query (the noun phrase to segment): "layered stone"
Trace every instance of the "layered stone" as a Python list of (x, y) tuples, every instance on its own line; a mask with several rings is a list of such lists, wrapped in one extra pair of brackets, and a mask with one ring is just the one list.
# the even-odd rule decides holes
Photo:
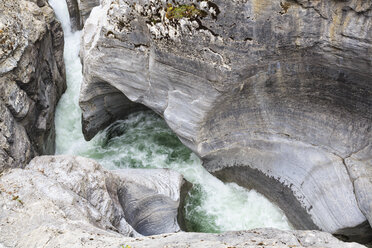
[[(369, 157), (372, 152), (372, 63), (370, 54), (372, 50), (372, 3), (359, 0), (347, 1), (245, 1), (201, 1), (197, 3), (178, 1), (169, 5), (160, 1), (118, 1), (104, 0), (102, 5), (94, 9), (84, 28), (81, 56), (84, 64), (84, 78), (80, 103), (83, 109), (83, 124), (85, 137), (89, 139), (110, 122), (97, 123), (91, 118), (116, 103), (98, 105), (92, 89), (99, 92), (99, 85), (124, 93), (122, 101), (130, 103), (127, 99), (149, 107), (162, 116), (181, 141), (202, 158), (206, 168), (225, 181), (233, 181), (248, 188), (255, 188), (280, 206), (294, 226), (301, 229), (319, 229), (357, 239), (369, 239), (371, 232), (367, 222), (369, 206), (359, 188), (348, 172), (349, 160), (359, 169), (372, 166)], [(182, 12), (182, 6), (192, 6), (197, 10), (192, 17)], [(119, 107), (114, 117), (124, 116), (133, 110), (123, 107), (121, 112)], [(179, 11), (179, 17), (172, 14), (175, 9)]]

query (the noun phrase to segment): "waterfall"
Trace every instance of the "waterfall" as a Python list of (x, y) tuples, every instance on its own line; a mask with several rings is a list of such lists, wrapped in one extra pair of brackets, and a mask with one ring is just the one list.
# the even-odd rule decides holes
[(78, 104), (79, 93), (82, 80), (82, 67), (79, 56), (81, 31), (72, 32), (70, 19), (67, 4), (64, 0), (49, 0), (49, 3), (54, 10), (56, 14), (57, 19), (61, 22), (64, 33), (65, 46), (64, 47), (64, 59), (66, 68), (67, 90), (61, 98), (58, 104), (55, 115), (56, 133), (56, 154), (75, 154), (78, 149), (87, 145), (82, 133), (81, 120), (81, 111)]
[(79, 155), (95, 159), (105, 167), (109, 169), (128, 168), (171, 168), (183, 174), (186, 179), (194, 184), (185, 204), (186, 221), (189, 231), (216, 232), (248, 229), (262, 227), (273, 227), (283, 229), (291, 229), (287, 219), (280, 209), (254, 190), (247, 190), (233, 183), (225, 184), (206, 171), (197, 156), (182, 144), (161, 118), (150, 112), (141, 112), (130, 115), (127, 120), (117, 121), (100, 133), (89, 142), (84, 141), (81, 125), (81, 113), (78, 103), (79, 92), (82, 79), (82, 66), (79, 58), (80, 40), (81, 32), (72, 32), (69, 15), (66, 2), (61, 0), (48, 0), (62, 24), (65, 37), (65, 46), (64, 55), (67, 77), (67, 90), (59, 102), (56, 112), (56, 153)]

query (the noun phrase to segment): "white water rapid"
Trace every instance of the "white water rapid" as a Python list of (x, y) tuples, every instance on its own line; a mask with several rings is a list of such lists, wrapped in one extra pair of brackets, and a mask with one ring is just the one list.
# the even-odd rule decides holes
[(128, 167), (143, 168), (171, 168), (183, 174), (186, 179), (194, 184), (185, 205), (186, 220), (189, 231), (216, 232), (248, 229), (262, 227), (273, 227), (283, 229), (291, 229), (285, 216), (280, 209), (254, 190), (249, 191), (233, 183), (225, 184), (207, 172), (202, 166), (198, 157), (182, 144), (160, 117), (150, 112), (142, 112), (130, 115), (128, 119), (116, 122), (99, 134), (90, 143), (84, 140), (81, 129), (81, 114), (78, 104), (79, 91), (82, 78), (82, 68), (79, 57), (80, 40), (81, 32), (71, 32), (70, 21), (66, 3), (62, 0), (48, 0), (55, 11), (57, 18), (62, 22), (65, 38), (65, 45), (64, 56), (66, 68), (68, 89), (59, 102), (56, 113), (56, 153), (79, 155), (95, 159), (108, 169), (115, 169)]

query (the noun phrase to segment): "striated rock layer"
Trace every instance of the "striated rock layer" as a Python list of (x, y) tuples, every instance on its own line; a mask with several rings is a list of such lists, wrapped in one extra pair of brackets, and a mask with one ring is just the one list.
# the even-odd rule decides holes
[(47, 1), (41, 0), (36, 1), (26, 0), (0, 1), (0, 172), (7, 167), (24, 167), (36, 154), (50, 154), (54, 153), (55, 144), (54, 113), (57, 102), (64, 91), (66, 86), (63, 53), (64, 42), (62, 29)]
[(81, 30), (84, 25), (85, 22), (89, 16), (92, 9), (100, 4), (100, 0), (66, 0), (68, 7), (72, 28), (74, 30)]
[(92, 159), (62, 155), (36, 157), (23, 169), (18, 168), (5, 170), (0, 176), (0, 233), (0, 247), (21, 247), (27, 244), (33, 247), (60, 247), (59, 245), (53, 246), (62, 240), (66, 242), (61, 247), (81, 247), (74, 244), (84, 243), (84, 236), (88, 236), (87, 240), (99, 239), (101, 234), (103, 239), (117, 239), (127, 237), (179, 232), (180, 228), (177, 222), (179, 204), (184, 182), (183, 176), (176, 172), (166, 169), (124, 169), (113, 171), (108, 171)]
[[(81, 56), (84, 64), (84, 80), (79, 104), (83, 110), (83, 126), (85, 137), (89, 139), (115, 119), (131, 113), (130, 101), (149, 107), (162, 116), (181, 141), (201, 157), (206, 168), (225, 181), (233, 181), (248, 188), (255, 188), (280, 206), (295, 227), (301, 229), (318, 229), (360, 240), (369, 239), (372, 232), (367, 220), (371, 215), (371, 179), (369, 173), (352, 173), (348, 170), (368, 170), (372, 165), (372, 2), (359, 0), (280, 1), (276, 0), (229, 1), (225, 0), (197, 1), (193, 8), (190, 1), (180, 0), (169, 4), (165, 1), (103, 0), (101, 6), (94, 8), (84, 28)], [(113, 100), (109, 94), (124, 95), (118, 100)]]
[[(176, 232), (180, 231), (177, 221), (177, 215), (182, 187), (185, 181), (179, 173), (166, 169), (124, 169), (112, 171), (108, 171), (92, 159), (62, 155), (60, 156), (50, 156), (36, 157), (26, 167), (26, 171), (10, 172), (5, 178), (10, 178), (7, 183), (17, 179), (16, 184), (28, 180), (20, 174), (34, 173), (38, 179), (37, 185), (47, 188), (45, 181), (60, 185), (64, 189), (58, 189), (39, 192), (27, 191), (29, 182), (22, 186), (23, 190), (11, 193), (16, 194), (25, 202), (34, 199), (35, 195), (48, 193), (44, 199), (50, 201), (65, 210), (64, 205), (68, 206), (69, 198), (60, 196), (72, 194), (78, 201), (71, 208), (78, 208), (83, 212), (83, 216), (89, 215), (88, 222), (101, 228), (113, 230), (127, 236), (151, 235)], [(71, 215), (71, 220), (80, 219), (79, 216)], [(12, 175), (19, 173), (19, 178)], [(65, 213), (70, 214), (67, 208)], [(6, 189), (7, 185), (2, 187)], [(37, 179), (29, 179), (33, 181)]]

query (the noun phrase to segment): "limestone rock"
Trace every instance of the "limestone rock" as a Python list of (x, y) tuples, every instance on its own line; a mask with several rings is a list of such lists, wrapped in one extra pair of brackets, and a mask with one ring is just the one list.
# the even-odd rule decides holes
[(372, 163), (372, 158), (371, 154), (368, 149), (364, 149), (357, 153), (353, 154), (349, 157), (345, 159), (345, 164), (346, 164), (354, 186), (357, 200), (360, 208), (367, 218), (372, 227), (372, 166), (370, 166)]
[(90, 14), (92, 9), (100, 4), (100, 0), (78, 0), (80, 13), (80, 14), (82, 20), (83, 25), (84, 24), (88, 18)]
[(174, 171), (163, 169), (124, 169), (112, 172), (119, 177), (119, 191), (118, 189), (119, 200), (125, 213), (125, 218), (132, 227), (141, 234), (146, 236), (165, 233), (179, 232), (180, 228), (177, 222), (177, 217), (180, 200), (181, 190), (184, 181), (182, 175)]
[(185, 248), (189, 247), (204, 248), (219, 248), (234, 247), (238, 248), (255, 247), (275, 247), (279, 248), (284, 247), (320, 247), (324, 248), (363, 247), (362, 245), (354, 243), (343, 243), (328, 233), (316, 231), (281, 231), (281, 230), (266, 228), (268, 229), (255, 229), (247, 231), (230, 232), (219, 234), (193, 233), (179, 233), (140, 238), (132, 241), (131, 240), (125, 241), (125, 244), (134, 247), (170, 247)]
[[(33, 247), (85, 247), (89, 248), (120, 247), (128, 245), (135, 248), (146, 247), (254, 247), (260, 246), (271, 247), (330, 247), (339, 248), (346, 247), (355, 248), (364, 246), (353, 243), (343, 243), (328, 233), (313, 231), (282, 231), (274, 229), (256, 229), (247, 231), (218, 234), (188, 233), (183, 232), (146, 237), (139, 235), (127, 222), (123, 217), (127, 218), (143, 231), (152, 229), (156, 232), (163, 228), (171, 233), (177, 230), (165, 227), (173, 217), (163, 213), (171, 207), (170, 200), (177, 202), (180, 196), (179, 189), (183, 179), (178, 173), (168, 170), (127, 169), (115, 171), (107, 171), (93, 160), (80, 157), (62, 156), (44, 156), (34, 158), (25, 169), (9, 169), (0, 174), (0, 247), (10, 248)], [(157, 200), (161, 196), (163, 201), (157, 204)], [(126, 204), (132, 208), (128, 214)], [(160, 221), (154, 229), (155, 221)], [(158, 219), (159, 215), (165, 220)], [(152, 202), (158, 206), (148, 204)], [(150, 224), (145, 224), (148, 219)]]
[(92, 9), (100, 4), (100, 0), (66, 0), (68, 7), (69, 13), (71, 20), (72, 29), (75, 30), (81, 30), (85, 22), (89, 16)]
[(45, 0), (16, 0), (12, 1), (1, 1), (0, 6), (0, 105), (1, 112), (0, 125), (0, 171), (7, 167), (24, 167), (32, 157), (38, 154), (54, 154), (54, 138), (55, 134), (54, 125), (54, 114), (56, 105), (66, 86), (65, 77), (65, 70), (63, 58), (63, 32), (60, 24), (56, 19), (52, 10)]
[(31, 159), (34, 154), (34, 151), (30, 142), (28, 136), (24, 127), (17, 122), (10, 111), (2, 101), (0, 100), (0, 152), (0, 172), (9, 167), (16, 167), (20, 165), (25, 164)]
[[(50, 180), (54, 180), (56, 184), (63, 186), (68, 191), (73, 193), (88, 203), (88, 206), (93, 208), (96, 211), (92, 217), (95, 224), (99, 223), (101, 228), (114, 230), (125, 235), (132, 235), (135, 233), (125, 220), (124, 213), (118, 199), (117, 192), (117, 184), (112, 175), (93, 160), (80, 157), (62, 156), (44, 156), (34, 158), (26, 168), (27, 170), (39, 172)], [(55, 199), (66, 200), (61, 195), (57, 194)]]
[(181, 189), (184, 182), (183, 176), (176, 172), (165, 169), (124, 169), (113, 171), (107, 171), (103, 167), (93, 160), (80, 157), (61, 156), (46, 156), (34, 158), (25, 169), (41, 172), (47, 177), (56, 181), (89, 202), (100, 214), (98, 223), (102, 222), (100, 217), (105, 215), (104, 222), (99, 225), (105, 229), (114, 229), (125, 235), (132, 235), (138, 233), (144, 235), (150, 235), (175, 232), (181, 231), (177, 221), (177, 216), (180, 200)]
[(68, 239), (77, 239), (82, 242), (83, 237), (89, 233), (117, 238), (121, 236), (118, 232), (110, 231), (110, 229), (116, 230), (109, 221), (109, 218), (104, 215), (86, 199), (80, 196), (66, 186), (47, 176), (41, 171), (17, 168), (4, 173), (0, 179), (0, 205), (1, 209), (0, 216), (0, 229), (2, 234), (0, 237), (0, 243), (7, 247), (23, 247), (27, 246), (36, 247), (59, 247), (52, 245), (59, 241), (59, 237), (68, 236), (71, 238), (65, 238), (61, 247), (74, 247), (75, 244)]
[[(333, 233), (338, 233), (357, 239), (371, 239), (372, 232), (367, 223), (366, 211), (359, 208), (356, 198), (360, 202), (359, 189), (349, 176), (344, 160), (363, 149), (365, 154), (372, 154), (372, 63), (371, 59), (372, 43), (372, 2), (359, 0), (345, 1), (328, 0), (312, 1), (278, 1), (274, 0), (230, 1), (226, 0), (198, 1), (178, 0), (170, 7), (166, 1), (103, 0), (100, 7), (94, 8), (84, 28), (81, 56), (84, 66), (84, 81), (82, 87), (80, 104), (83, 110), (83, 125), (85, 137), (89, 139), (110, 122), (96, 122), (93, 117), (115, 105), (115, 101), (97, 104), (95, 91), (108, 88), (123, 93), (122, 103), (128, 100), (145, 105), (164, 117), (169, 126), (183, 142), (202, 158), (207, 169), (226, 181), (232, 181), (249, 188), (254, 188), (279, 205), (296, 228), (305, 229), (319, 229)], [(184, 13), (175, 18), (171, 11), (183, 4), (190, 6), (193, 2), (196, 12), (192, 17)], [(131, 111), (124, 107), (113, 115), (111, 119), (119, 118)], [(367, 167), (372, 167), (370, 160), (356, 157), (357, 161)]]

